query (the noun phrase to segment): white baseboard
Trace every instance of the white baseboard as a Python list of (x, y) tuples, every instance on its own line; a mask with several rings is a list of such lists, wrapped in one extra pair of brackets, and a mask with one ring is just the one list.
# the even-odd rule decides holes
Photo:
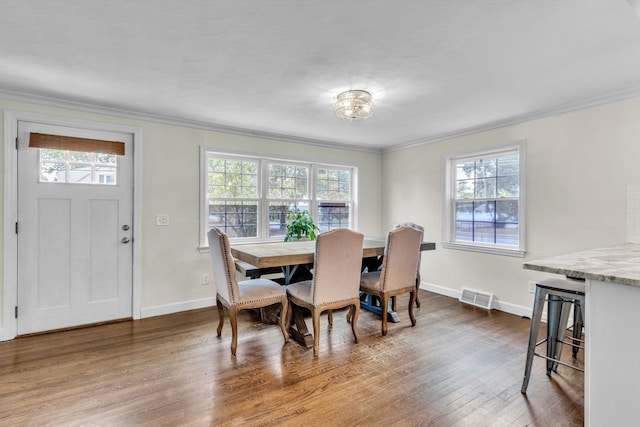
[(519, 316), (524, 317), (530, 318), (532, 315), (532, 308), (521, 306), (514, 304), (494, 299), (493, 306), (496, 309), (502, 311)]
[[(169, 314), (196, 309), (215, 306), (215, 300), (212, 296), (208, 298), (195, 300), (150, 307), (141, 309), (141, 318), (145, 318)], [(16, 337), (4, 337), (4, 328), (0, 328), (0, 342), (14, 339)]]
[[(200, 299), (144, 308), (141, 309), (141, 318), (145, 318), (169, 314), (196, 309), (215, 306), (215, 299), (212, 297)], [(502, 311), (519, 316), (530, 317), (532, 312), (532, 308), (525, 307), (494, 299), (493, 308)], [(438, 285), (430, 283), (422, 282), (420, 288), (429, 291), (457, 299), (460, 297), (461, 291), (448, 288)], [(0, 328), (0, 340), (9, 340), (4, 335), (4, 330)]]
[[(532, 313), (532, 307), (525, 307), (510, 303), (494, 298), (492, 308), (512, 314), (525, 317), (530, 317)], [(461, 295), (461, 291), (448, 288), (431, 283), (421, 282), (420, 288), (429, 291), (457, 299), (459, 299)]]
[(196, 309), (210, 307), (215, 305), (215, 299), (212, 297), (200, 299), (163, 305), (144, 308), (141, 309), (141, 318), (145, 318), (169, 314)]
[(442, 295), (443, 295), (457, 299), (459, 299), (461, 295), (461, 291), (458, 291), (438, 285), (424, 282), (421, 282), (420, 288), (429, 291)]

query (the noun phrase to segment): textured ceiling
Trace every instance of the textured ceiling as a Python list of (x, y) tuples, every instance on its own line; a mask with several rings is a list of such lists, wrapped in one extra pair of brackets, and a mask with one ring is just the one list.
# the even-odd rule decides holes
[[(230, 131), (377, 150), (391, 149), (573, 108), (640, 94), (640, 21), (631, 3), (624, 0), (365, 0), (345, 1), (231, 0), (0, 0), (0, 89), (5, 97), (27, 96), (110, 109)], [(348, 122), (337, 119), (332, 111), (336, 95), (347, 89), (364, 89), (373, 93), (377, 112), (366, 121)]]

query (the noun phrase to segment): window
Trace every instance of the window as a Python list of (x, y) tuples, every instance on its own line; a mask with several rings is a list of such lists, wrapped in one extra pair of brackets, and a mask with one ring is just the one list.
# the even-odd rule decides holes
[(354, 220), (354, 186), (355, 168), (349, 166), (329, 165), (217, 153), (203, 148), (201, 152), (202, 164), (202, 220), (201, 245), (206, 246), (206, 232), (212, 227), (217, 227), (225, 231), (231, 239), (254, 240), (282, 240), (286, 233), (287, 217), (290, 211), (308, 210), (322, 232), (337, 228), (352, 228)]
[(350, 224), (350, 211), (351, 183), (352, 175), (350, 169), (322, 168), (318, 168), (316, 174), (316, 194), (318, 201), (318, 225), (322, 231), (330, 230), (336, 228), (349, 228)]
[(218, 227), (227, 233), (230, 238), (239, 237), (258, 237), (258, 197), (259, 191), (258, 182), (259, 162), (254, 160), (226, 158), (207, 158), (207, 183), (206, 187), (208, 203), (206, 220), (208, 224), (207, 230), (211, 227)]
[(464, 249), (516, 256), (524, 256), (524, 215), (523, 202), (524, 198), (523, 171), (524, 143), (515, 147), (465, 156), (448, 158), (446, 167), (447, 173), (445, 239), (442, 246), (458, 249)]
[(40, 173), (39, 182), (47, 183), (51, 182), (75, 184), (116, 185), (117, 165), (117, 155), (111, 154), (40, 148), (39, 153)]
[(267, 163), (268, 177), (268, 190), (267, 199), (269, 214), (269, 228), (268, 237), (284, 237), (286, 234), (286, 227), (287, 215), (290, 210), (309, 210), (309, 198), (310, 190), (309, 186), (310, 166), (306, 165), (279, 163)]

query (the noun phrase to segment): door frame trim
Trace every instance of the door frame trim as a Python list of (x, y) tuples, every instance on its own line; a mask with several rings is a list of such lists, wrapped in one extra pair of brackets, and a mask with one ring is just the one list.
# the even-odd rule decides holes
[(141, 248), (142, 244), (141, 221), (142, 199), (142, 128), (130, 126), (63, 117), (20, 111), (4, 110), (4, 166), (3, 221), (3, 237), (2, 324), (0, 328), (0, 341), (14, 339), (17, 335), (17, 320), (14, 315), (14, 309), (17, 305), (18, 295), (17, 267), (18, 263), (17, 250), (17, 235), (14, 230), (18, 215), (17, 208), (18, 193), (17, 184), (17, 158), (16, 141), (19, 121), (25, 121), (59, 126), (74, 127), (92, 130), (126, 133), (133, 135), (133, 202), (133, 226), (132, 315), (134, 319), (141, 319)]

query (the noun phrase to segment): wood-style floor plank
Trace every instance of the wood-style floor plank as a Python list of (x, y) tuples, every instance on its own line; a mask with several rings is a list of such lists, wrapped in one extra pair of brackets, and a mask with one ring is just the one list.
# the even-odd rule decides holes
[[(527, 396), (520, 394), (530, 320), (500, 312), (477, 309), (443, 296), (421, 291), (422, 308), (416, 310), (417, 326), (412, 329), (406, 311), (407, 297), (399, 299), (401, 323), (390, 324), (387, 337), (380, 336), (380, 322), (372, 313), (362, 312), (358, 322), (360, 342), (355, 344), (343, 310), (334, 313), (334, 325), (330, 329), (322, 316), (319, 358), (294, 342), (284, 344), (278, 325), (262, 324), (253, 312), (240, 312), (237, 358), (230, 355), (230, 329), (227, 321), (221, 338), (216, 338), (217, 312), (214, 308), (15, 339), (0, 343), (0, 425), (15, 426), (141, 426), (297, 426), (303, 424), (318, 426), (366, 425), (429, 426), (583, 426), (583, 374), (562, 366), (551, 379), (546, 376), (543, 359), (536, 358)], [(562, 357), (571, 361), (569, 348)], [(583, 364), (583, 351), (576, 364)]]

